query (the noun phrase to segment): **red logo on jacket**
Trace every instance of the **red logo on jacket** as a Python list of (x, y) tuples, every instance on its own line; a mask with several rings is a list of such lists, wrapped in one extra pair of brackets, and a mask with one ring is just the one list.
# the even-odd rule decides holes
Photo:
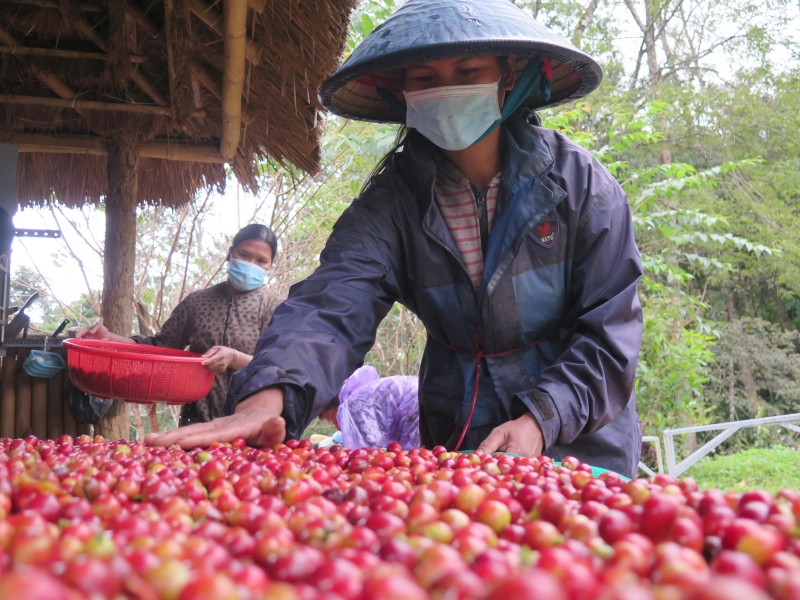
[(547, 248), (551, 247), (555, 241), (558, 233), (558, 219), (546, 219), (536, 226), (530, 235), (537, 243)]

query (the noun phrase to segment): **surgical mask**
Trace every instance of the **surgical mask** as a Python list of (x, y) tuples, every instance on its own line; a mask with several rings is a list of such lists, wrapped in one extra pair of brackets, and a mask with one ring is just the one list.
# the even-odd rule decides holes
[(67, 365), (62, 356), (52, 352), (36, 350), (31, 350), (30, 354), (23, 363), (24, 370), (32, 377), (47, 378), (51, 378), (64, 368)]
[(476, 142), (502, 118), (498, 97), (499, 81), (487, 84), (448, 86), (408, 92), (403, 92), (406, 102), (406, 125), (415, 129), (441, 149), (452, 151), (463, 150)]
[(228, 279), (232, 286), (238, 290), (243, 292), (255, 290), (263, 285), (267, 276), (269, 271), (249, 262), (238, 259), (230, 258), (228, 268)]

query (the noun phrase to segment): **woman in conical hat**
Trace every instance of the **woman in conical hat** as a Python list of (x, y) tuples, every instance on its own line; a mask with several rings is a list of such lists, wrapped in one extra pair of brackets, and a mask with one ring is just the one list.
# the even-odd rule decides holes
[(150, 443), (190, 446), (241, 436), (258, 445), (300, 436), (308, 423), (334, 397), (345, 377), (361, 364), (393, 302), (400, 302), (416, 313), (429, 333), (420, 369), (420, 432), (423, 445), (564, 458), (567, 454), (632, 477), (636, 471), (642, 438), (634, 404), (633, 385), (642, 332), (642, 316), (636, 289), (642, 271), (627, 198), (612, 176), (589, 154), (558, 133), (542, 128), (533, 110), (578, 98), (598, 87), (602, 72), (596, 62), (507, 0), (410, 0), (361, 43), (319, 91), (322, 103), (333, 112), (350, 118), (403, 123), (409, 130), (336, 224), (314, 275), (294, 286), (261, 338), (254, 360), (234, 377), (229, 398), (230, 417), (149, 438)]

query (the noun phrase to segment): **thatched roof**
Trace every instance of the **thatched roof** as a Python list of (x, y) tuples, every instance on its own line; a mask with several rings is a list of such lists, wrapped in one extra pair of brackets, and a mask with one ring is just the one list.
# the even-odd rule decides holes
[(0, 5), (0, 143), (19, 144), (18, 197), (22, 206), (47, 202), (54, 197), (68, 206), (97, 201), (106, 193), (106, 157), (110, 144), (133, 144), (138, 155), (138, 201), (178, 205), (189, 201), (201, 187), (225, 185), (224, 162), (230, 163), (241, 184), (256, 190), (259, 161), (269, 157), (313, 172), (319, 168), (320, 107), (316, 95), (317, 87), (337, 66), (346, 37), (349, 15), (358, 0), (1, 0)]

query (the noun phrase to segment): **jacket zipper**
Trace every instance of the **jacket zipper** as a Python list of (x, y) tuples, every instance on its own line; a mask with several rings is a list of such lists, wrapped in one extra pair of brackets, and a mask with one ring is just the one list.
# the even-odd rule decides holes
[(487, 198), (488, 188), (479, 192), (473, 189), (476, 197), (478, 224), (479, 222), (479, 232), (481, 240), (481, 249), (483, 257), (485, 260), (488, 243), (488, 221)]
[[(445, 243), (431, 232), (428, 227), (423, 227), (425, 235), (446, 252), (451, 255), (462, 268), (462, 270), (469, 280), (468, 273), (463, 263), (462, 258)], [(431, 204), (426, 212), (423, 222), (424, 223), (428, 213), (430, 212), (430, 207), (435, 200), (435, 178), (431, 184), (430, 189), (430, 200)], [(480, 331), (472, 333), (470, 337), (475, 344), (479, 344), (482, 337)], [(483, 318), (479, 304), (476, 297), (477, 318), (479, 323), (483, 322)], [(482, 346), (478, 345), (475, 347), (479, 348)]]
[[(466, 268), (463, 264), (461, 256), (452, 250), (444, 241), (437, 237), (430, 231), (428, 227), (423, 227), (425, 235), (454, 258), (458, 264), (462, 267), (463, 272), (468, 275)], [(430, 186), (430, 202), (429, 207), (423, 219), (423, 224), (424, 224), (428, 213), (430, 212), (430, 208), (435, 200), (435, 177)]]

